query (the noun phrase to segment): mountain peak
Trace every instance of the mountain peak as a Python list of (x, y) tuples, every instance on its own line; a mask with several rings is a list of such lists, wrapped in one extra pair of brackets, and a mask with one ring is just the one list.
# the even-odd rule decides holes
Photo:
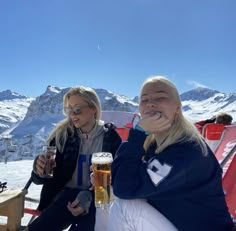
[(19, 94), (10, 90), (6, 90), (1, 92), (0, 93), (0, 101), (6, 100), (19, 99), (24, 99), (28, 97)]
[(214, 96), (215, 94), (220, 93), (219, 91), (210, 89), (208, 88), (202, 87), (198, 87), (198, 88), (191, 90), (182, 94), (181, 95), (181, 101), (185, 101), (192, 100), (199, 101), (207, 99)]
[(62, 89), (61, 88), (50, 85), (48, 85), (45, 92), (44, 91), (43, 96), (52, 96), (57, 94), (61, 92)]

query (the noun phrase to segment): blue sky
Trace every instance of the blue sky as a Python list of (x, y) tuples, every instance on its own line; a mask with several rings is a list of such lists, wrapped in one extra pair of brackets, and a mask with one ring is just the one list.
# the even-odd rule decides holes
[(146, 78), (152, 75), (164, 75), (171, 79), (182, 93), (201, 85), (226, 93), (235, 92), (236, 62), (236, 0), (230, 0), (125, 0), (28, 0), (0, 0), (0, 91), (10, 89), (18, 93), (35, 97), (43, 93), (48, 85), (52, 85), (60, 87), (68, 87), (76, 85), (84, 85), (96, 88), (102, 88), (131, 97), (139, 94), (139, 90), (142, 83)]

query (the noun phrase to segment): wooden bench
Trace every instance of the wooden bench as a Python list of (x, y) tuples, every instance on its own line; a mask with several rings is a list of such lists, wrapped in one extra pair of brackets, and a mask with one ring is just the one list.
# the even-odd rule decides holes
[(20, 230), (21, 223), (21, 219), (24, 215), (24, 209), (25, 191), (23, 191), (18, 189), (12, 190), (13, 189), (8, 189), (0, 193), (0, 216), (4, 216), (7, 217), (7, 223), (5, 224), (0, 224), (0, 231), (16, 231)]

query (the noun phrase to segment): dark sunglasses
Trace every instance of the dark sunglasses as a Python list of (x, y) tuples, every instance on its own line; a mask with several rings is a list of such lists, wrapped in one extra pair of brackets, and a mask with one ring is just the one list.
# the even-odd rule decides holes
[(83, 106), (68, 107), (64, 107), (64, 113), (68, 115), (70, 115), (73, 111), (73, 114), (77, 115), (81, 114), (83, 109), (89, 107), (89, 105), (85, 105)]

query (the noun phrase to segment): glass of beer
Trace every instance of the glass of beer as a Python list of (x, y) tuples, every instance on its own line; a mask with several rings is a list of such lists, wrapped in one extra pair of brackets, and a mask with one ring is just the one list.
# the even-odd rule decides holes
[(46, 163), (44, 171), (44, 177), (49, 178), (53, 177), (53, 169), (55, 166), (56, 149), (57, 151), (56, 146), (54, 146), (44, 145), (43, 148), (43, 153), (45, 157), (46, 161)]
[(113, 196), (111, 186), (111, 164), (113, 160), (112, 154), (107, 152), (99, 152), (97, 153), (93, 153), (92, 158), (92, 167), (94, 176), (95, 196), (95, 207), (100, 208), (107, 208), (110, 204), (112, 201)]

